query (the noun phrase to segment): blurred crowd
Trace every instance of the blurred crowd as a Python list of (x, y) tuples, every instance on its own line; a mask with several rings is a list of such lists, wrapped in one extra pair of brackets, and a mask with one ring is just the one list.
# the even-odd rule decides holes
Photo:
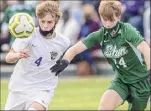
[[(60, 33), (67, 37), (71, 40), (71, 45), (73, 45), (78, 41), (83, 38), (84, 38), (90, 33), (98, 30), (102, 25), (99, 17), (98, 10), (100, 0), (81, 0), (73, 1), (57, 0), (60, 4), (60, 8), (62, 12), (62, 16), (56, 27), (55, 31)], [(21, 12), (25, 12), (29, 13), (34, 19), (37, 27), (38, 25), (35, 15), (35, 11), (36, 5), (46, 0), (38, 0), (40, 1), (34, 0), (31, 1), (27, 0), (4, 0), (0, 2), (1, 10), (0, 15), (1, 13), (0, 24), (0, 53), (7, 52), (8, 52), (11, 46), (11, 45), (15, 38), (9, 33), (8, 28), (9, 19), (16, 13)], [(122, 4), (122, 13), (121, 21), (130, 23), (132, 25), (142, 34), (146, 41), (150, 44), (150, 0), (121, 0)], [(94, 52), (102, 47), (98, 46), (90, 50), (88, 50), (76, 56), (72, 62), (72, 63), (76, 64), (77, 68), (77, 74), (80, 75), (85, 75), (85, 74), (89, 75), (93, 73), (94, 73), (93, 66), (93, 58)]]

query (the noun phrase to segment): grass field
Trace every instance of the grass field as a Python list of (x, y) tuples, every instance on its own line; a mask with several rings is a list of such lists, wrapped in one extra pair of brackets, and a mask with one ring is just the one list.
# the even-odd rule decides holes
[[(111, 78), (92, 77), (90, 78), (77, 78), (59, 79), (59, 83), (57, 89), (56, 88), (55, 94), (51, 103), (51, 107), (48, 108), (51, 110), (97, 110), (101, 96), (108, 86), (110, 84)], [(1, 110), (3, 110), (6, 100), (8, 91), (7, 86), (8, 84), (8, 80), (1, 80)], [(126, 110), (128, 106), (127, 102), (123, 103), (125, 104), (117, 108), (117, 110)], [(146, 110), (148, 110), (150, 109), (149, 104)]]

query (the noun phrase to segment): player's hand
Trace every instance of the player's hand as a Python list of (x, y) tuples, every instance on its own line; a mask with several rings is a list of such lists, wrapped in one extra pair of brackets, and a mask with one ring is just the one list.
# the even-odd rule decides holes
[(29, 56), (28, 51), (24, 49), (22, 50), (18, 53), (18, 57), (17, 58), (19, 59), (24, 58), (28, 58)]
[(69, 61), (67, 60), (58, 60), (55, 65), (50, 68), (51, 72), (56, 72), (55, 76), (56, 74), (56, 76), (60, 74), (59, 73), (63, 71), (69, 64)]

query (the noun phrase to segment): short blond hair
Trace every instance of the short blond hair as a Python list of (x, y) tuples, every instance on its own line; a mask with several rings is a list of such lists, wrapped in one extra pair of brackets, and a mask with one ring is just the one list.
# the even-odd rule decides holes
[(100, 2), (99, 11), (100, 16), (105, 20), (108, 19), (106, 20), (114, 21), (114, 16), (119, 17), (121, 16), (122, 10), (121, 12), (122, 5), (120, 1), (118, 0), (104, 0)]
[(56, 17), (56, 21), (57, 23), (60, 18), (62, 14), (59, 7), (59, 2), (57, 1), (43, 1), (45, 2), (41, 2), (41, 3), (37, 5), (36, 10), (36, 14), (37, 18), (42, 18), (48, 14), (50, 14), (54, 17)]

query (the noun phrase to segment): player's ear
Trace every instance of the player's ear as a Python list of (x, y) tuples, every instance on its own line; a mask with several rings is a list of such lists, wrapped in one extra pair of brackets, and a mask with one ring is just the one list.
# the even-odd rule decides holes
[(56, 22), (55, 20), (56, 24), (57, 24), (59, 20), (62, 15), (61, 11), (60, 13), (59, 11), (56, 16)]

